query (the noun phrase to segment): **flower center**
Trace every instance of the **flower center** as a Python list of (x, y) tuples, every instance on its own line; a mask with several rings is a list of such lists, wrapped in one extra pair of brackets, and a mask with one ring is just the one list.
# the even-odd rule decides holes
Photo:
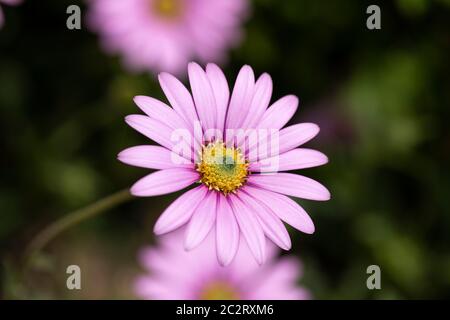
[(235, 193), (237, 189), (241, 187), (246, 181), (248, 174), (248, 163), (245, 159), (240, 150), (233, 147), (226, 147), (224, 143), (220, 141), (212, 142), (202, 147), (202, 152), (200, 157), (200, 161), (197, 165), (197, 170), (201, 176), (200, 182), (206, 185), (210, 190), (213, 189), (221, 192), (226, 195), (231, 192)]
[(179, 17), (181, 15), (183, 7), (182, 4), (182, 0), (152, 0), (153, 7), (153, 11), (158, 15), (161, 17), (170, 19)]
[(239, 300), (239, 295), (236, 289), (227, 283), (222, 281), (218, 281), (209, 284), (205, 286), (200, 295), (200, 300)]

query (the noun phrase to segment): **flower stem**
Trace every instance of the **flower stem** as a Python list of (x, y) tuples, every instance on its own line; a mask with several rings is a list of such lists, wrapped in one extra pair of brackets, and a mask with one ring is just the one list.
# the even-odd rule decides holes
[(95, 216), (105, 211), (123, 203), (133, 198), (128, 189), (124, 189), (99, 200), (83, 208), (71, 212), (60, 219), (55, 221), (40, 232), (32, 239), (25, 251), (24, 267), (26, 268), (42, 249), (52, 240), (61, 233), (71, 227), (87, 219)]

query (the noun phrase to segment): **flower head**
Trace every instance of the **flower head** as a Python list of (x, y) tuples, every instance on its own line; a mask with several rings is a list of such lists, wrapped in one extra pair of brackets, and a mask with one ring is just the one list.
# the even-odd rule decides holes
[[(0, 0), (0, 5), (3, 4), (14, 6), (15, 5), (19, 5), (24, 0)], [(3, 12), (1, 6), (0, 7), (0, 29), (4, 24), (4, 17)]]
[(244, 66), (239, 73), (231, 97), (225, 76), (215, 64), (208, 64), (205, 71), (197, 63), (190, 63), (188, 69), (192, 95), (179, 80), (167, 73), (160, 74), (159, 79), (162, 88), (172, 107), (151, 97), (137, 96), (134, 101), (147, 115), (127, 115), (126, 123), (161, 146), (148, 145), (132, 147), (121, 152), (118, 156), (119, 160), (130, 165), (159, 170), (144, 177), (132, 186), (131, 193), (137, 196), (156, 196), (181, 190), (193, 184), (197, 185), (176, 199), (160, 216), (154, 228), (155, 233), (159, 235), (172, 231), (187, 223), (184, 246), (188, 251), (200, 244), (213, 229), (215, 230), (218, 261), (223, 265), (230, 264), (238, 250), (239, 239), (243, 236), (259, 265), (264, 262), (266, 237), (283, 249), (289, 250), (291, 246), (290, 237), (282, 221), (305, 233), (314, 233), (314, 224), (302, 207), (287, 196), (321, 201), (330, 199), (330, 192), (318, 182), (304, 176), (283, 172), (322, 165), (328, 161), (327, 157), (318, 151), (298, 147), (310, 140), (320, 131), (316, 124), (308, 123), (297, 124), (282, 129), (296, 111), (299, 99), (289, 94), (269, 106), (272, 92), (272, 82), (269, 74), (263, 74), (255, 81), (253, 70), (248, 66)]
[(278, 250), (273, 246), (269, 245), (267, 249), (269, 255), (267, 263), (263, 266), (258, 266), (250, 254), (245, 242), (241, 242), (239, 252), (234, 260), (228, 267), (219, 266), (214, 256), (215, 248), (214, 236), (210, 235), (200, 246), (190, 252), (183, 250), (181, 245), (182, 235), (181, 231), (177, 231), (160, 237), (158, 246), (144, 248), (139, 255), (142, 266), (150, 273), (139, 276), (135, 283), (135, 291), (138, 296), (145, 299), (230, 300), (276, 300), (287, 299), (294, 300), (309, 299), (310, 295), (308, 291), (296, 284), (302, 272), (302, 267), (299, 261), (292, 257), (277, 258)]
[(89, 0), (90, 4), (89, 20), (91, 28), (100, 34), (104, 48), (111, 53), (118, 53), (123, 56), (125, 64), (131, 69), (141, 71), (168, 71), (174, 73), (179, 73), (183, 71), (189, 61), (193, 60), (208, 61), (220, 61), (224, 59), (226, 49), (237, 44), (241, 36), (241, 25), (248, 10), (248, 0), (126, 0)]

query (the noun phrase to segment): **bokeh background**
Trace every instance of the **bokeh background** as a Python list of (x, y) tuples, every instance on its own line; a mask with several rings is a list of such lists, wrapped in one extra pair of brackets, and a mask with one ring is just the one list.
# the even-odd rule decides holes
[[(331, 161), (326, 166), (307, 170), (306, 174), (329, 186), (333, 197), (328, 203), (301, 201), (317, 225), (314, 236), (292, 231), (293, 248), (290, 253), (302, 258), (305, 268), (302, 283), (319, 299), (387, 299), (450, 298), (450, 133), (448, 129), (450, 116), (450, 2), (446, 0), (411, 0), (377, 1), (382, 13), (382, 30), (369, 31), (366, 27), (366, 7), (373, 3), (357, 0), (341, 1), (253, 0), (252, 15), (244, 26), (246, 35), (241, 45), (232, 51), (228, 62), (222, 66), (232, 82), (242, 64), (250, 64), (258, 74), (269, 72), (274, 80), (274, 99), (292, 93), (300, 97), (300, 107), (292, 122), (311, 121), (318, 123), (323, 131), (308, 145), (326, 153)], [(124, 124), (124, 115), (138, 112), (131, 99), (140, 93), (164, 99), (154, 76), (146, 73), (128, 73), (117, 58), (103, 54), (97, 39), (84, 24), (80, 32), (66, 29), (66, 7), (75, 3), (85, 9), (85, 3), (74, 0), (29, 0), (19, 7), (5, 7), (6, 25), (0, 32), (0, 299), (50, 298), (71, 299), (134, 298), (131, 288), (132, 279), (142, 271), (136, 260), (136, 253), (142, 246), (154, 243), (152, 228), (156, 218), (177, 195), (136, 199), (70, 228), (51, 242), (26, 271), (22, 267), (24, 250), (32, 238), (49, 223), (76, 209), (129, 186), (148, 171), (123, 165), (116, 160), (116, 154), (125, 147), (145, 143), (146, 139)], [(82, 290), (66, 290), (66, 266), (77, 263), (82, 269)], [(382, 273), (382, 290), (366, 289), (366, 267), (373, 264), (379, 265)]]

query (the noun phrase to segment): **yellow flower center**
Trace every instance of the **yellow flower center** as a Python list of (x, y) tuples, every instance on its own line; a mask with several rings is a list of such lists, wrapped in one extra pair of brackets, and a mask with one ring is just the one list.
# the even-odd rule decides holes
[(182, 2), (182, 0), (152, 0), (153, 8), (154, 12), (155, 12), (160, 16), (164, 18), (176, 18), (180, 16), (182, 12), (183, 7)]
[(201, 176), (200, 182), (206, 185), (211, 190), (213, 189), (221, 192), (226, 195), (231, 192), (235, 193), (237, 189), (241, 187), (246, 181), (248, 174), (248, 163), (245, 159), (240, 150), (233, 147), (228, 147), (222, 142), (218, 141), (216, 142), (212, 142), (202, 147), (202, 151), (200, 157), (200, 161), (197, 165), (197, 170)]
[(200, 295), (200, 299), (205, 300), (239, 300), (239, 295), (237, 291), (233, 287), (226, 283), (221, 281), (217, 281), (207, 285), (202, 291)]

